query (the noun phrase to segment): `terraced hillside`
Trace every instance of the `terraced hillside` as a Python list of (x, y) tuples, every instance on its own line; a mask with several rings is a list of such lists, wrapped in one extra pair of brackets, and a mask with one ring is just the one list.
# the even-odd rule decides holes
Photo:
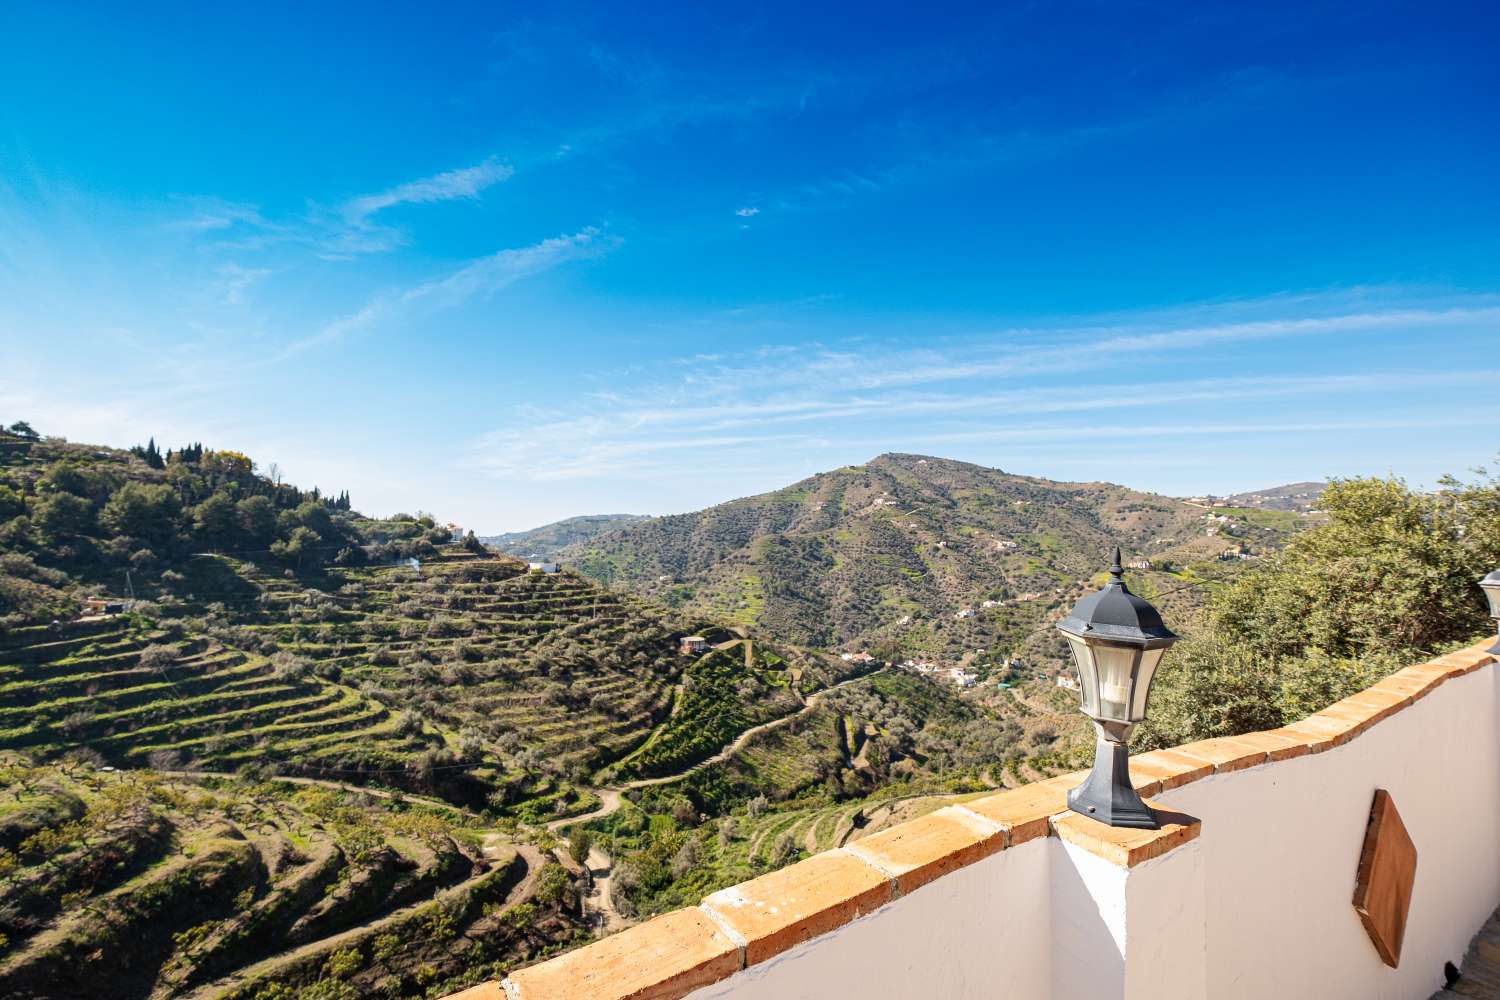
[(577, 932), (577, 899), (564, 870), (530, 848), (506, 844), (455, 810), (322, 787), (174, 777), (134, 772), (101, 773), (81, 766), (39, 766), (14, 756), (3, 764), (7, 794), (0, 806), (0, 995), (25, 1000), (69, 996), (234, 998), (420, 996), (500, 972), (519, 957), (573, 938)]
[(350, 688), (313, 675), (302, 676), (279, 667), (265, 656), (229, 647), (171, 621), (158, 626), (141, 615), (122, 615), (104, 619), (16, 629), (0, 635), (0, 747), (47, 759), (86, 749), (91, 758), (121, 767), (178, 766), (185, 764), (229, 771), (249, 762), (290, 773), (401, 770), (409, 757), (441, 742), (436, 735), (401, 728), (387, 706)]
[(814, 647), (873, 647), (891, 654), (955, 656), (961, 651), (994, 648), (1006, 653), (1061, 653), (1049, 635), (1039, 648), (1027, 641), (1049, 617), (1076, 598), (1116, 544), (1153, 565), (1141, 573), (1164, 591), (1183, 582), (1172, 575), (1187, 570), (1226, 576), (1235, 566), (1217, 558), (1232, 550), (1269, 551), (1285, 541), (1288, 527), (1221, 515), (1180, 501), (1105, 483), (1058, 483), (947, 460), (911, 455), (884, 455), (866, 464), (817, 475), (781, 490), (688, 514), (631, 523), (564, 550), (562, 557), (594, 578), (631, 589), (695, 614), (740, 622), (776, 639)]
[(509, 807), (524, 803), (533, 819), (553, 809), (584, 808), (590, 803), (576, 785), (596, 769), (636, 748), (671, 708), (674, 682), (688, 661), (675, 647), (676, 632), (628, 599), (572, 575), (531, 574), (515, 559), (451, 552), (413, 568), (398, 566), (341, 571), (323, 582), (328, 589), (274, 593), (275, 581), (245, 574), (268, 595), (238, 631), (250, 641), (293, 657), (310, 674), (332, 677), (397, 714), (407, 729), (438, 728), (443, 734), (444, 750), (421, 766), (433, 769), (474, 765), (468, 776), (484, 785), (490, 806)]

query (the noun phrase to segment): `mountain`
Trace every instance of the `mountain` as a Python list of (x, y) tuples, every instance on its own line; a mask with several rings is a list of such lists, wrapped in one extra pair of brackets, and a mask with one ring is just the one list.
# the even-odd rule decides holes
[(1315, 509), (1324, 490), (1327, 486), (1327, 482), (1300, 482), (1253, 492), (1240, 493), (1224, 498), (1226, 506), (1235, 507), (1290, 511), (1304, 513)]
[(528, 530), (481, 537), (480, 541), (507, 554), (526, 559), (550, 560), (567, 546), (585, 543), (604, 533), (634, 522), (647, 519), (644, 515), (622, 514), (576, 516)]
[(1233, 569), (1224, 557), (1277, 547), (1287, 535), (1285, 527), (1224, 515), (1185, 502), (1108, 483), (1063, 483), (927, 456), (887, 453), (866, 464), (822, 473), (768, 494), (728, 502), (699, 512), (638, 521), (562, 550), (559, 557), (585, 574), (703, 616), (739, 621), (777, 639), (818, 648), (870, 648), (897, 655), (957, 656), (980, 649), (1008, 654), (1031, 649), (1037, 633), (1048, 650), (1057, 644), (1042, 625), (1106, 567), (1112, 546), (1121, 546), (1146, 590), (1181, 589), (1204, 572), (1219, 576)]

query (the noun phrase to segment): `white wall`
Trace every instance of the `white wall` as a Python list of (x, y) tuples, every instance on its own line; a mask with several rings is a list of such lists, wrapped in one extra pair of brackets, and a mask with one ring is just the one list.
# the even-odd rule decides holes
[[(1472, 936), (1500, 902), (1500, 670), (1489, 667), (1446, 681), (1425, 698), (1377, 724), (1346, 745), (1316, 754), (1201, 780), (1160, 795), (1161, 802), (1202, 819), (1209, 997), (1224, 998), (1298, 997), (1423, 1000), (1443, 984), (1442, 963), (1460, 961)], [(1357, 866), (1375, 789), (1388, 790), (1418, 850), (1417, 870), (1400, 967), (1394, 971), (1382, 963), (1352, 905)]]
[(942, 877), (860, 919), (721, 982), (690, 994), (690, 1000), (726, 997), (742, 1000), (839, 1000), (854, 997), (946, 998), (961, 997), (1049, 997), (1050, 961), (1048, 859), (1057, 842), (1045, 837), (1000, 853)]

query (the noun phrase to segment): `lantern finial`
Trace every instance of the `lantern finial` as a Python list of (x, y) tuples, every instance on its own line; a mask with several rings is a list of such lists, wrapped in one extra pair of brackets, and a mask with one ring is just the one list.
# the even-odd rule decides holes
[(1123, 571), (1121, 549), (1117, 545), (1114, 550), (1113, 562), (1109, 570), (1112, 578), (1110, 583), (1123, 583)]

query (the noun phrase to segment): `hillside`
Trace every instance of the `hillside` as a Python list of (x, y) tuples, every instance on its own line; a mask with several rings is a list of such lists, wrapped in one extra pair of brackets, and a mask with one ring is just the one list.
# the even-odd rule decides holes
[(594, 578), (698, 615), (734, 620), (779, 640), (821, 648), (869, 648), (899, 655), (958, 656), (974, 649), (998, 654), (1052, 655), (1058, 644), (1049, 632), (1032, 642), (1044, 622), (1073, 600), (1103, 567), (1107, 551), (1118, 543), (1131, 559), (1151, 561), (1137, 572), (1145, 590), (1161, 593), (1233, 571), (1229, 557), (1278, 547), (1297, 524), (1268, 517), (1236, 516), (1107, 483), (1059, 483), (943, 459), (890, 453), (865, 464), (820, 474), (780, 490), (689, 514), (638, 521), (563, 550), (562, 559)]
[(602, 534), (647, 518), (643, 515), (623, 514), (587, 515), (569, 518), (525, 531), (480, 537), (481, 542), (504, 553), (526, 559), (550, 560), (568, 546), (588, 542)]
[[(549, 875), (554, 842), (547, 825), (621, 800), (608, 781), (675, 782), (753, 729), (796, 716), (808, 698), (858, 672), (854, 665), (662, 609), (569, 572), (542, 573), (417, 517), (364, 518), (343, 494), (329, 498), (260, 476), (248, 456), (193, 446), (163, 454), (150, 445), (129, 451), (9, 434), (0, 449), (0, 750), (9, 801), (0, 803), (0, 827), (14, 819), (18, 833), (0, 844), (0, 994), (27, 997), (74, 995), (80, 948), (106, 955), (121, 997), (338, 997), (438, 993), (589, 935), (597, 909), (586, 913), (587, 874)], [(117, 787), (128, 789), (142, 833), (115, 829)], [(442, 818), (449, 833), (433, 834), (413, 809)], [(692, 632), (710, 647), (685, 654), (677, 641)]]
[(1304, 512), (1315, 509), (1328, 484), (1324, 482), (1302, 482), (1251, 492), (1236, 494), (1225, 498), (1226, 506)]
[(505, 842), (465, 815), (437, 804), (402, 801), (316, 785), (139, 772), (100, 773), (85, 765), (40, 766), (14, 756), (0, 765), (8, 794), (0, 807), (0, 995), (21, 999), (73, 996), (226, 998), (408, 996), (474, 980), (543, 948), (572, 940), (580, 930), (578, 898), (565, 870), (532, 848)]

